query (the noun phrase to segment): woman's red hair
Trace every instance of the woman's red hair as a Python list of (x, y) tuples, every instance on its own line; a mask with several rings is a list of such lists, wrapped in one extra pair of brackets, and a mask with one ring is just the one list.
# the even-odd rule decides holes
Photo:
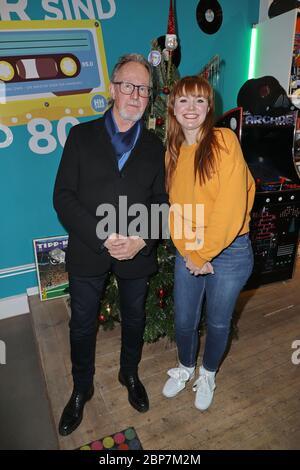
[(214, 100), (213, 89), (207, 80), (200, 76), (186, 76), (178, 81), (175, 85), (169, 97), (168, 110), (168, 137), (167, 152), (166, 175), (166, 186), (168, 191), (170, 189), (172, 177), (176, 168), (178, 157), (180, 152), (180, 148), (185, 139), (183, 132), (179, 123), (174, 115), (174, 104), (177, 97), (190, 95), (204, 97), (208, 102), (208, 112), (199, 134), (199, 141), (195, 153), (194, 165), (195, 175), (195, 180), (198, 173), (200, 185), (211, 178), (216, 169), (216, 164), (217, 156), (221, 147), (217, 139), (214, 127)]

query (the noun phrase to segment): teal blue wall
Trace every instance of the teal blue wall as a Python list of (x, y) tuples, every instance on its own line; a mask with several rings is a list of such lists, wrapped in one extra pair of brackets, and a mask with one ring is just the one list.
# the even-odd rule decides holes
[[(32, 272), (7, 277), (1, 270), (26, 265), (26, 270), (31, 271), (34, 261), (31, 239), (63, 234), (64, 230), (61, 226), (52, 207), (52, 195), (53, 185), (62, 150), (60, 143), (54, 152), (44, 155), (38, 155), (31, 152), (24, 137), (24, 126), (15, 126), (13, 130), (14, 134), (14, 143), (5, 149), (0, 149), (0, 212), (1, 216), (0, 235), (0, 298), (25, 292), (27, 287), (37, 286), (36, 273)], [(195, 12), (199, 0), (176, 0), (176, 12), (179, 37), (182, 49), (182, 58), (180, 68), (180, 75), (198, 73), (213, 55), (219, 54), (223, 64), (218, 89), (218, 112), (223, 112), (235, 106), (237, 93), (242, 84), (247, 80), (251, 24), (258, 21), (259, 7), (259, 0), (219, 0), (223, 10), (223, 23), (221, 28), (215, 35), (208, 35), (202, 32), (197, 25)], [(113, 17), (101, 21), (109, 73), (120, 54), (135, 51), (148, 56), (151, 40), (166, 33), (169, 4), (169, 0), (153, 0), (149, 1), (133, 0), (89, 0), (89, 4), (101, 3), (104, 12), (109, 12), (113, 3), (117, 8)], [(45, 19), (45, 13), (40, 0), (27, 0), (26, 14), (33, 20)], [(49, 3), (63, 10), (61, 0)], [(52, 121), (54, 138), (56, 136), (56, 122)], [(20, 19), (13, 13), (11, 20)], [(87, 4), (87, 0), (82, 0), (81, 4)]]

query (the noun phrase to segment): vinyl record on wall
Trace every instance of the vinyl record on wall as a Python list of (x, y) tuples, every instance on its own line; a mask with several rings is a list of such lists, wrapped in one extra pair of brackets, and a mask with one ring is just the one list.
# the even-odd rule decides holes
[(222, 8), (217, 0), (200, 0), (197, 7), (196, 14), (197, 21), (199, 26), (202, 31), (208, 34), (213, 34), (217, 32), (220, 28), (222, 24), (223, 17)]

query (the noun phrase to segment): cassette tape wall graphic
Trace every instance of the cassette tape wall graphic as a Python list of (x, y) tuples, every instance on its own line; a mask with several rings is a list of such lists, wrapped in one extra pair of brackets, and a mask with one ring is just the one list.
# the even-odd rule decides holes
[(101, 115), (107, 109), (108, 91), (108, 75), (100, 23), (94, 20), (69, 21), (27, 21), (1, 22), (0, 39), (0, 122), (4, 132), (9, 133), (3, 126), (25, 125), (35, 119), (58, 120), (66, 116), (79, 117)]

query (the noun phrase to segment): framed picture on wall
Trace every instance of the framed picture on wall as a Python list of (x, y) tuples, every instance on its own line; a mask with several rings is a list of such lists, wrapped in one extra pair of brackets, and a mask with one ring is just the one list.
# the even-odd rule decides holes
[(68, 245), (68, 237), (66, 234), (65, 236), (49, 237), (48, 238), (34, 239), (33, 243), (38, 281), (40, 298), (42, 301), (62, 297), (69, 295), (68, 275), (65, 271), (65, 252)]

